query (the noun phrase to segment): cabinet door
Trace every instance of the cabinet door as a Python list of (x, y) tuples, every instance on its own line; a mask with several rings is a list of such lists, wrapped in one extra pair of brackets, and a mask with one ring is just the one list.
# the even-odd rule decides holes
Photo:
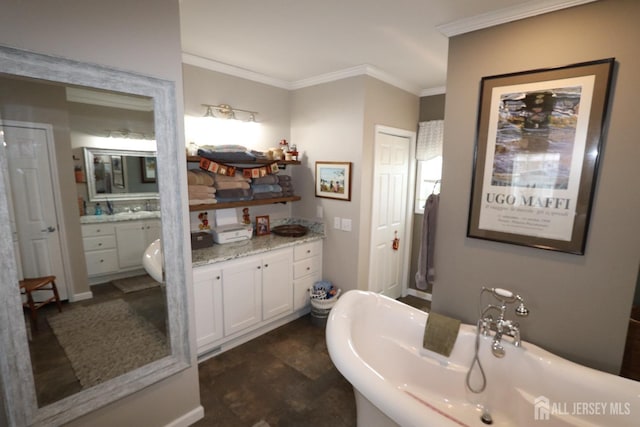
[(157, 239), (161, 238), (161, 225), (160, 220), (149, 220), (144, 222), (145, 232), (145, 249), (150, 244)]
[(118, 261), (120, 269), (142, 266), (142, 258), (146, 245), (144, 222), (140, 221), (131, 221), (117, 224), (115, 228), (118, 251)]
[(292, 271), (293, 255), (291, 249), (281, 251), (277, 251), (263, 257), (262, 262), (262, 297), (263, 321), (284, 313), (291, 313), (293, 310), (293, 278)]
[(223, 295), (224, 317), (224, 330), (225, 336), (235, 333), (260, 322), (262, 317), (261, 302), (262, 298), (261, 287), (262, 266), (259, 257), (249, 257), (245, 260), (223, 266)]
[(222, 338), (223, 338), (222, 274), (220, 269), (205, 266), (193, 269), (196, 330), (196, 334), (198, 353), (208, 350), (207, 346)]

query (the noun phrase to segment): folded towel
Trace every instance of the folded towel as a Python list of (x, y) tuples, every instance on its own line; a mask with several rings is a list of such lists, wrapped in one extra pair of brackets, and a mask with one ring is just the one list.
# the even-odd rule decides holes
[(277, 175), (267, 175), (262, 177), (256, 178), (253, 179), (252, 184), (258, 185), (273, 184), (278, 184), (279, 180)]
[(190, 199), (189, 201), (189, 205), (211, 204), (214, 204), (218, 202), (215, 198), (211, 198), (207, 199)]
[(458, 333), (461, 321), (438, 313), (430, 312), (427, 319), (423, 340), (423, 347), (426, 349), (448, 357), (449, 357), (454, 346)]
[(207, 185), (209, 186), (213, 185), (214, 181), (212, 174), (202, 170), (188, 170), (187, 173), (188, 180), (188, 184), (193, 185)]
[(287, 175), (277, 175), (277, 177), (280, 183), (285, 182), (290, 182), (291, 180), (291, 176)]
[(281, 192), (264, 192), (262, 193), (254, 193), (254, 196), (253, 196), (255, 200), (260, 200), (283, 197), (284, 194)]
[(220, 202), (242, 201), (247, 200), (253, 200), (253, 194), (251, 190), (243, 189), (228, 189), (226, 190), (219, 190), (216, 194), (216, 199)]
[(251, 188), (254, 194), (268, 192), (282, 192), (282, 188), (280, 185), (276, 184), (271, 184), (257, 185), (251, 184)]
[(216, 192), (216, 188), (212, 186), (200, 185), (188, 185), (188, 190), (193, 192), (206, 193), (214, 193)]
[(228, 176), (224, 175), (216, 174), (213, 175), (215, 183), (224, 182), (250, 182), (250, 179), (243, 177), (242, 173), (237, 173), (233, 176)]
[(248, 189), (250, 188), (250, 184), (248, 182), (244, 181), (222, 181), (218, 182), (218, 180), (214, 185), (217, 190), (221, 190), (244, 189)]

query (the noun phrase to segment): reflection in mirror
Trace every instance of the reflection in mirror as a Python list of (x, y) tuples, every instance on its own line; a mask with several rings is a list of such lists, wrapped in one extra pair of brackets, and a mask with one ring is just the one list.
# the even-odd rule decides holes
[[(179, 224), (159, 222), (161, 217), (181, 210), (179, 179), (170, 159), (185, 151), (175, 143), (175, 103), (172, 83), (81, 63), (0, 47), (0, 173), (0, 221), (9, 225), (0, 227), (0, 251), (3, 255), (0, 289), (0, 318), (8, 320), (0, 331), (0, 347), (15, 348), (15, 352), (0, 356), (0, 383), (9, 425), (59, 425), (188, 367), (189, 362), (186, 323), (184, 272)], [(161, 237), (165, 254), (166, 286), (149, 278), (142, 267), (142, 256), (148, 244)], [(18, 280), (54, 276), (62, 310), (54, 301), (33, 312), (24, 304), (30, 293), (35, 301), (44, 301), (53, 296), (52, 290), (31, 292), (24, 285), (21, 299)], [(157, 142), (103, 138), (105, 129), (132, 129), (137, 132), (155, 135)], [(90, 180), (81, 157), (86, 150), (90, 167), (103, 163), (112, 192)], [(95, 87), (85, 91), (101, 102), (70, 100), (68, 87)], [(150, 111), (139, 112), (120, 103), (128, 99), (155, 107)], [(101, 135), (100, 151), (84, 141)], [(101, 194), (105, 199), (103, 215), (96, 215)], [(128, 193), (115, 191), (113, 187), (132, 190)], [(58, 81), (45, 81), (53, 75)]]
[(88, 191), (88, 197), (90, 201), (155, 199), (159, 197), (156, 175), (156, 161), (155, 152), (113, 150), (84, 147), (85, 168)]

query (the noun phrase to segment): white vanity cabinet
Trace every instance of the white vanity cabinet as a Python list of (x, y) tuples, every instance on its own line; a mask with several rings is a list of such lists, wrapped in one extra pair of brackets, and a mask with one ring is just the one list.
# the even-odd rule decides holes
[(212, 354), (238, 345), (308, 313), (309, 309), (309, 296), (307, 290), (322, 275), (322, 240), (270, 250), (259, 254), (246, 256), (235, 259), (193, 268), (196, 324), (196, 336), (199, 356)]
[(118, 264), (120, 269), (135, 268), (142, 267), (142, 256), (146, 248), (155, 240), (159, 238), (161, 233), (160, 220), (148, 220), (128, 221), (117, 223), (115, 227), (116, 238), (118, 250)]
[(83, 244), (85, 253), (85, 258), (88, 274), (90, 276), (100, 275), (118, 272), (118, 258), (115, 234), (115, 228), (113, 224), (89, 224), (87, 225), (82, 225)]
[(206, 266), (194, 269), (193, 274), (194, 298), (195, 302), (197, 346), (200, 351), (207, 350), (217, 341), (223, 338), (223, 310), (222, 287), (222, 272), (217, 266)]
[(294, 284), (293, 288), (294, 304), (293, 309), (298, 310), (308, 306), (310, 302), (309, 290), (315, 282), (321, 280), (322, 274), (322, 241), (315, 241), (294, 247), (294, 266), (293, 270), (294, 276)]
[(252, 256), (222, 264), (224, 319), (224, 327), (225, 335), (230, 335), (261, 322), (293, 311), (292, 264), (292, 251), (290, 248), (273, 251), (257, 256)]
[(142, 257), (147, 246), (161, 235), (161, 227), (159, 219), (104, 222), (92, 224), (82, 224), (81, 227), (86, 265), (90, 284), (103, 283), (112, 279), (138, 273), (136, 270), (142, 269)]

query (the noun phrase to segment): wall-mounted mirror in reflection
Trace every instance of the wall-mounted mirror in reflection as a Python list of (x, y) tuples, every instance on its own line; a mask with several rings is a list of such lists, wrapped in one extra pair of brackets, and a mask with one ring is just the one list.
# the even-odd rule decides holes
[(88, 197), (90, 201), (155, 199), (159, 198), (156, 174), (156, 156), (154, 152), (90, 148), (84, 147), (85, 170), (88, 190)]
[[(175, 168), (167, 166), (169, 153), (184, 152), (175, 145), (174, 111), (171, 88), (168, 82), (0, 47), (0, 222), (8, 223), (7, 231), (0, 226), (0, 252), (7, 255), (0, 277), (0, 318), (9, 319), (0, 332), (2, 348), (16, 347), (15, 352), (0, 357), (0, 378), (9, 425), (59, 425), (83, 413), (135, 391), (188, 366), (184, 303), (185, 299), (181, 260), (175, 255), (165, 262), (166, 283), (158, 283), (147, 275), (141, 263), (146, 246), (160, 237), (166, 257), (182, 252), (175, 224), (161, 224), (162, 216), (180, 207), (169, 195), (180, 194)], [(105, 129), (130, 129), (141, 134), (155, 134), (156, 139), (105, 138)], [(82, 91), (91, 94), (90, 99), (69, 98), (69, 88), (77, 89), (83, 83)], [(29, 303), (51, 301), (36, 310)], [(98, 165), (102, 167), (102, 184), (96, 178)], [(137, 104), (155, 107), (138, 109)], [(46, 80), (54, 74), (59, 81)]]

